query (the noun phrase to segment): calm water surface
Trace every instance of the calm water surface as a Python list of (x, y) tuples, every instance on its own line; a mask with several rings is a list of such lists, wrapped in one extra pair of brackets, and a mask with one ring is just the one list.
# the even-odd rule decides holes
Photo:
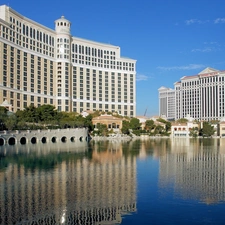
[(105, 142), (97, 141), (75, 143), (39, 144), (33, 145), (0, 147), (0, 224), (84, 224), (172, 224), (225, 224), (225, 139), (190, 139), (153, 139), (149, 140), (140, 140), (125, 142), (109, 141)]

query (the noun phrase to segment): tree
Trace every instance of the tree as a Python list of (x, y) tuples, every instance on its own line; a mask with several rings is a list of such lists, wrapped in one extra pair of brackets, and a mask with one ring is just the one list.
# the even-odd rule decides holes
[(0, 115), (6, 115), (8, 110), (6, 110), (8, 109), (2, 106), (0, 106)]
[(83, 116), (82, 115), (78, 115), (75, 120), (74, 123), (75, 121), (75, 127), (83, 127), (85, 124), (85, 120)]
[(151, 131), (154, 127), (155, 127), (154, 122), (153, 120), (146, 120), (145, 125), (145, 130)]
[(171, 128), (171, 123), (168, 121), (161, 118), (160, 118), (158, 119), (157, 120), (157, 121), (165, 124), (166, 126), (166, 132), (168, 132)]
[(29, 128), (28, 127), (25, 121), (18, 121), (17, 124), (17, 129), (21, 130), (25, 130)]
[(4, 107), (0, 106), (0, 130), (5, 130), (6, 129), (5, 124), (5, 122), (8, 116), (7, 115), (8, 110)]
[(139, 120), (140, 119), (135, 118), (131, 118), (130, 123), (130, 129), (135, 130), (139, 130), (141, 126), (141, 124)]
[(121, 133), (122, 132), (124, 134), (129, 134), (130, 125), (129, 121), (125, 120), (123, 120), (122, 125)]
[(36, 116), (38, 117), (38, 121), (44, 122), (48, 122), (54, 120), (55, 116), (56, 116), (57, 112), (55, 109), (55, 106), (51, 105), (46, 105), (48, 104), (40, 106), (36, 110)]
[(96, 129), (94, 133), (96, 133), (100, 136), (107, 136), (108, 132), (109, 132), (107, 128), (107, 125), (99, 123), (99, 125), (98, 123), (96, 127), (97, 131)]
[(15, 115), (13, 114), (11, 115), (9, 115), (5, 121), (5, 126), (6, 126), (8, 130), (12, 130), (16, 127), (17, 121), (17, 119)]
[(212, 125), (211, 126), (209, 122), (203, 122), (203, 127), (201, 131), (202, 136), (205, 137), (203, 136), (208, 137), (209, 137), (213, 135), (215, 131), (214, 132), (214, 127)]
[(199, 132), (198, 128), (197, 127), (193, 127), (190, 131), (189, 136), (192, 137), (196, 138), (198, 136)]
[(37, 108), (35, 106), (31, 105), (28, 107), (27, 107), (22, 111), (18, 111), (17, 110), (16, 115), (18, 119), (18, 120), (22, 121), (22, 120), (26, 122), (34, 123), (38, 123), (39, 118), (38, 117), (37, 110), (36, 110)]
[(157, 134), (162, 134), (164, 132), (164, 128), (160, 125), (157, 125), (155, 128), (154, 132), (155, 136)]
[(87, 116), (84, 118), (84, 126), (87, 127), (88, 127), (89, 131), (92, 131), (94, 127), (92, 123), (92, 115), (91, 114)]
[(180, 118), (182, 119), (179, 119), (175, 122), (180, 123), (187, 123), (188, 121), (188, 119), (184, 118)]

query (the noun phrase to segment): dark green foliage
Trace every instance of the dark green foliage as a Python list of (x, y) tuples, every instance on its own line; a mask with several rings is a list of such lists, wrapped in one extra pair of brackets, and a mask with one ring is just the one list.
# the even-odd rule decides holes
[(55, 108), (55, 106), (45, 104), (39, 107), (34, 107), (36, 106), (31, 105), (23, 110), (19, 111), (14, 114), (7, 115), (7, 110), (3, 107), (0, 108), (0, 130), (11, 129), (9, 130), (16, 129), (22, 130), (31, 129), (31, 130), (38, 129), (50, 129), (65, 128), (88, 127), (91, 132), (93, 130), (92, 119), (92, 115), (88, 115), (87, 117), (83, 117), (83, 116), (75, 112), (58, 112)]
[(85, 117), (84, 124), (85, 127), (88, 127), (89, 131), (92, 131), (93, 129), (92, 119), (92, 115), (89, 115)]
[(171, 122), (165, 120), (161, 118), (160, 118), (158, 119), (157, 120), (157, 121), (165, 124), (166, 126), (166, 132), (168, 132), (171, 128)]
[(6, 121), (8, 116), (7, 115), (8, 110), (4, 107), (0, 106), (0, 130), (5, 130), (6, 128), (5, 121)]
[(5, 128), (6, 126), (8, 130), (12, 130), (16, 128), (17, 123), (17, 119), (15, 115), (16, 114), (11, 114), (9, 115), (8, 115), (4, 122), (5, 126)]
[(155, 128), (154, 133), (156, 135), (160, 135), (164, 133), (164, 129), (161, 125), (157, 125)]
[(130, 125), (129, 121), (125, 120), (123, 120), (122, 125), (122, 129), (121, 130), (123, 134), (129, 134)]
[(55, 106), (49, 105), (43, 105), (39, 107), (36, 110), (36, 114), (38, 121), (45, 122), (49, 121), (53, 121), (57, 115), (57, 110), (56, 112)]
[(154, 129), (155, 125), (154, 126), (154, 121), (152, 120), (146, 120), (145, 125), (145, 130), (150, 131), (153, 129)]
[(135, 118), (131, 118), (130, 123), (130, 130), (131, 128), (134, 132), (134, 130), (139, 130), (141, 128), (141, 124), (139, 120), (140, 119)]
[(132, 133), (139, 136), (141, 132), (140, 127), (141, 129), (141, 124), (139, 120), (140, 119), (135, 118), (131, 118), (129, 122), (128, 120), (123, 120), (122, 128), (121, 130), (123, 134), (127, 134), (128, 135), (130, 134), (130, 130), (132, 130)]
[(189, 135), (190, 137), (194, 137), (194, 138), (198, 137), (199, 133), (199, 131), (197, 127), (193, 127), (190, 131)]
[(200, 135), (204, 137), (210, 137), (214, 134), (215, 130), (214, 132), (214, 127), (208, 122), (203, 122), (203, 127), (200, 132)]
[(188, 119), (182, 118), (180, 119), (179, 119), (175, 122), (180, 123), (187, 123), (188, 121)]
[(93, 135), (95, 135), (95, 134), (99, 136), (107, 136), (109, 132), (107, 126), (107, 125), (99, 123), (99, 125), (98, 123), (95, 131), (94, 129)]

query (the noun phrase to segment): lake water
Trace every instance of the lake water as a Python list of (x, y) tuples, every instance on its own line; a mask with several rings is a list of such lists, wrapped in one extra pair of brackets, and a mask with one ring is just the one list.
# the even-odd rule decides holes
[(0, 147), (0, 224), (50, 224), (138, 224), (193, 224), (225, 224), (225, 139), (147, 139), (149, 140), (121, 141), (97, 141), (73, 143), (68, 143), (4, 146)]

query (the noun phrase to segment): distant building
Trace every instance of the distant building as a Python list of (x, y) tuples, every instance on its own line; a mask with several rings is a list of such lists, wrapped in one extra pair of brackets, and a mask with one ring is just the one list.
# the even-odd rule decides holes
[(223, 137), (225, 137), (225, 121), (223, 120), (219, 122), (218, 125), (217, 129), (218, 135), (218, 136)]
[(224, 93), (225, 81), (224, 79), (225, 75), (225, 71), (221, 71), (214, 69), (210, 68), (206, 68), (198, 74), (193, 76), (186, 76), (182, 77), (180, 82), (175, 83), (176, 101), (176, 119), (183, 118), (188, 114), (195, 119), (198, 120), (210, 121), (211, 120), (219, 120), (225, 116), (225, 98)]
[(181, 123), (176, 122), (172, 122), (171, 125), (171, 137), (189, 137), (190, 131), (193, 128), (199, 128), (199, 124), (193, 122)]
[(53, 30), (25, 17), (6, 5), (1, 5), (0, 10), (0, 104), (6, 99), (12, 106), (12, 111), (22, 110), (29, 105), (39, 106), (45, 104), (50, 104), (56, 106), (57, 111), (76, 112), (80, 113), (89, 110), (93, 111), (116, 112), (124, 116), (136, 117), (136, 60), (121, 57), (120, 52), (120, 47), (71, 36), (71, 22), (63, 16), (55, 21), (55, 29)]
[[(225, 116), (225, 97), (224, 93), (225, 85), (225, 70), (222, 71), (211, 68), (206, 68), (197, 75), (189, 76), (185, 76), (180, 79), (180, 81), (174, 84), (175, 97), (173, 106), (175, 111), (175, 120), (182, 118), (185, 118), (186, 115), (190, 115), (193, 119), (200, 121), (202, 120), (204, 121), (219, 120)], [(167, 98), (167, 88), (163, 87), (159, 89), (160, 114), (167, 112), (168, 105)]]
[(168, 120), (172, 120), (175, 119), (175, 90), (170, 88), (167, 88), (162, 86), (158, 89), (159, 95), (159, 116), (163, 116), (167, 118)]
[(105, 124), (109, 130), (112, 129), (115, 131), (120, 131), (120, 130), (122, 127), (122, 123), (123, 119), (121, 118), (115, 117), (111, 115), (102, 115), (98, 117), (94, 117), (92, 120), (92, 122), (94, 126), (94, 128), (97, 128), (98, 124)]

